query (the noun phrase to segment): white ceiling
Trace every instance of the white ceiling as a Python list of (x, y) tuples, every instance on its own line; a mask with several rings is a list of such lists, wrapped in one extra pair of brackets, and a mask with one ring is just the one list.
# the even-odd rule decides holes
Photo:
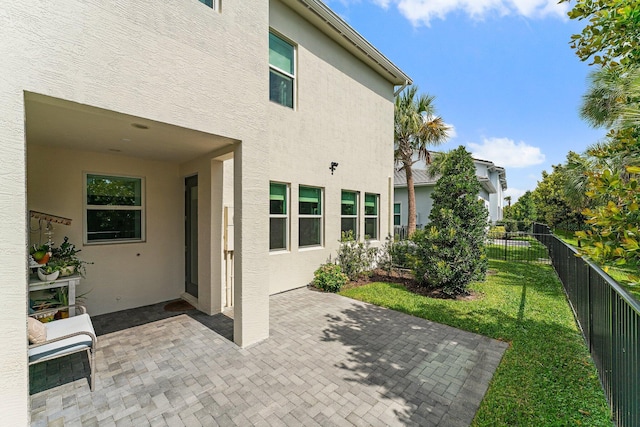
[[(57, 146), (70, 149), (91, 151), (157, 160), (181, 163), (234, 144), (234, 140), (190, 129), (68, 101), (28, 92), (25, 96), (26, 120), (26, 134), (27, 144)], [(137, 128), (132, 124), (147, 125), (148, 129)]]

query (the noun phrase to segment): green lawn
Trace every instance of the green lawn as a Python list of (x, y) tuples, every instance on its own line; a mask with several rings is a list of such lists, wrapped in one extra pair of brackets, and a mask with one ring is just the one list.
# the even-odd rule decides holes
[[(519, 237), (506, 240), (494, 240), (485, 246), (486, 252), (488, 258), (508, 261), (512, 260), (521, 261), (531, 261), (548, 260), (549, 258), (546, 247), (536, 239), (532, 237)], [(527, 246), (520, 246), (519, 242), (526, 242)]]
[(488, 391), (473, 422), (473, 426), (611, 426), (609, 410), (593, 364), (575, 322), (559, 282), (550, 266), (525, 263), (512, 263), (490, 260), (490, 268), (498, 274), (489, 275), (485, 282), (473, 284), (471, 288), (482, 296), (474, 301), (459, 301), (434, 299), (413, 294), (400, 285), (385, 283), (373, 283), (360, 287), (342, 290), (342, 295), (382, 306), (434, 321), (508, 342), (509, 346), (493, 378)]

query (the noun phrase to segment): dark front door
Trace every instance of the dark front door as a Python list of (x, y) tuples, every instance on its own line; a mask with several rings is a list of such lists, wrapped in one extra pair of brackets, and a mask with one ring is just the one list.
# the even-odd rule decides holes
[(185, 178), (185, 291), (194, 297), (198, 297), (198, 179), (197, 175)]

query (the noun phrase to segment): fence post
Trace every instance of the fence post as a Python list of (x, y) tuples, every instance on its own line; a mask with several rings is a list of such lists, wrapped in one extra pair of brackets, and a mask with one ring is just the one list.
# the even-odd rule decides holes
[(507, 248), (508, 240), (506, 237), (504, 240), (504, 260), (507, 261)]

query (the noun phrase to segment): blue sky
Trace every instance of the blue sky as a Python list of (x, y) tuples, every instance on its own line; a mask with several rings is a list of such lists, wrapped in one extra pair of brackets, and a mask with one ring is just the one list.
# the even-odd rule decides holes
[(535, 189), (543, 170), (550, 171), (553, 164), (563, 163), (569, 151), (584, 152), (586, 147), (604, 138), (605, 130), (592, 128), (577, 115), (581, 99), (587, 87), (587, 76), (593, 68), (580, 61), (569, 45), (571, 35), (580, 32), (584, 23), (569, 20), (566, 16), (568, 4), (557, 5), (557, 0), (326, 0), (331, 8), (413, 79), (421, 91), (436, 96), (435, 104), (439, 115), (455, 129), (454, 136), (437, 150), (448, 150), (464, 144), (476, 157), (492, 161), (507, 170), (508, 192), (514, 200), (527, 190)]

